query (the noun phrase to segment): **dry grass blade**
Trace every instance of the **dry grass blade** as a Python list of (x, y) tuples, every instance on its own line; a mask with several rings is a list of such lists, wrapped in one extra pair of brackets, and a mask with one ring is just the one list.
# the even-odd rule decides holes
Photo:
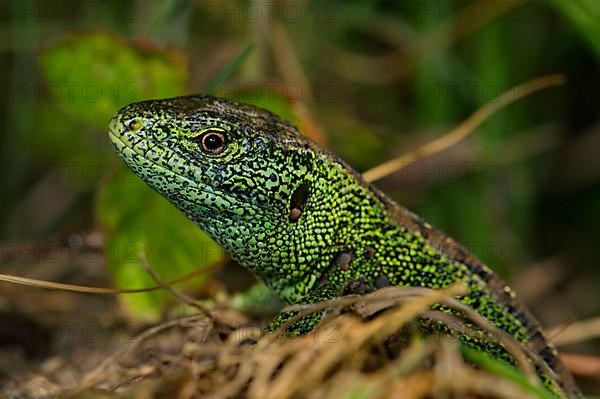
[[(41, 288), (83, 293), (102, 294), (117, 294), (121, 292), (119, 290), (109, 288), (95, 287), (67, 284), (41, 280), (23, 277), (0, 274), (0, 281), (6, 282), (8, 283)], [(149, 289), (144, 289), (140, 290), (131, 290), (134, 292), (139, 292), (146, 291)]]
[(600, 337), (600, 317), (584, 320), (557, 326), (549, 330), (549, 336), (553, 337), (553, 342), (557, 345), (565, 345), (582, 342), (591, 339)]
[[(441, 290), (430, 290), (421, 297), (413, 300), (398, 309), (394, 309), (388, 317), (375, 318), (361, 329), (357, 329), (358, 319), (339, 326), (338, 334), (343, 345), (329, 345), (323, 340), (319, 340), (308, 350), (290, 360), (286, 368), (282, 370), (274, 381), (266, 397), (271, 398), (279, 398), (305, 394), (306, 381), (318, 380), (332, 370), (336, 364), (349, 357), (365, 345), (374, 341), (381, 341), (398, 331), (408, 322), (429, 309), (433, 304), (438, 303), (447, 297), (464, 294), (466, 289), (461, 283)], [(303, 375), (303, 379), (298, 379), (297, 375)]]
[(398, 171), (408, 164), (417, 160), (440, 152), (454, 145), (467, 137), (480, 125), (491, 116), (504, 107), (531, 94), (550, 87), (566, 84), (566, 76), (559, 74), (540, 77), (529, 81), (515, 87), (501, 94), (494, 100), (488, 103), (471, 115), (454, 129), (447, 134), (410, 152), (404, 154), (371, 169), (363, 173), (363, 178), (369, 182), (373, 182)]
[[(117, 289), (101, 287), (96, 287), (61, 283), (12, 275), (0, 274), (0, 281), (8, 283), (41, 288), (59, 290), (71, 292), (96, 294), (105, 295), (115, 295), (137, 293), (147, 292), (164, 289), (164, 286), (158, 285), (144, 288), (130, 289)], [(207, 273), (220, 262), (218, 262), (213, 266), (197, 270), (183, 275), (165, 282), (168, 285), (173, 285), (190, 279), (202, 274)]]
[(561, 358), (569, 370), (573, 373), (577, 375), (600, 381), (600, 357), (578, 354), (562, 353)]

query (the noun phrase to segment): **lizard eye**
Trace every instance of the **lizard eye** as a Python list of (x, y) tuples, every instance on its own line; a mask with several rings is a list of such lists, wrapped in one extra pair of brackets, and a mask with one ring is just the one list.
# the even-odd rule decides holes
[(225, 141), (225, 137), (223, 133), (216, 131), (208, 131), (199, 136), (199, 141), (202, 148), (205, 152), (209, 152), (213, 154), (219, 154), (224, 150), (226, 142)]

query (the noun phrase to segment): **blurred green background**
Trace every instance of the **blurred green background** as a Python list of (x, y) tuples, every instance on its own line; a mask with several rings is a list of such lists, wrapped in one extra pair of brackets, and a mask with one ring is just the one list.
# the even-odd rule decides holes
[[(144, 247), (151, 263), (168, 279), (204, 267), (208, 272), (186, 285), (189, 291), (218, 278), (226, 286), (241, 270), (231, 266), (224, 279), (211, 267), (225, 259), (221, 249), (127, 171), (111, 150), (106, 134), (107, 121), (119, 107), (136, 100), (209, 92), (267, 108), (297, 123), (303, 131), (362, 171), (443, 135), (478, 108), (514, 85), (548, 73), (565, 73), (569, 84), (541, 92), (514, 103), (491, 118), (466, 141), (442, 153), (417, 162), (376, 184), (398, 201), (460, 241), (512, 283), (547, 326), (599, 314), (600, 254), (600, 77), (600, 2), (593, 0), (526, 1), (522, 0), (326, 1), (3, 1), (0, 5), (1, 146), (0, 235), (2, 246), (0, 272), (88, 283), (82, 274), (107, 275), (122, 288), (154, 285), (141, 268), (136, 254)], [(153, 320), (159, 315), (164, 293), (125, 297), (125, 309), (138, 318)]]

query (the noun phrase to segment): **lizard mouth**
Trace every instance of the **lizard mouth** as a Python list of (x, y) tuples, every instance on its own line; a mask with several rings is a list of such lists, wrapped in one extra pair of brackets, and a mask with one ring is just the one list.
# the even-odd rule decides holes
[(111, 143), (113, 147), (117, 152), (119, 154), (121, 154), (122, 149), (128, 146), (121, 140), (121, 139), (120, 135), (116, 134), (112, 129), (109, 129), (108, 134)]

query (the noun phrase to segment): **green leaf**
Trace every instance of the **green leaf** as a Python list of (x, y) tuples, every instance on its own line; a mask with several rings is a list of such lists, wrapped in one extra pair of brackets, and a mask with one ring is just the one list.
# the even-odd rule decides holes
[[(128, 103), (145, 99), (181, 95), (185, 90), (187, 75), (185, 54), (176, 51), (161, 49), (150, 43), (135, 45), (103, 32), (70, 37), (47, 49), (41, 54), (40, 61), (49, 87), (57, 90), (56, 104), (69, 118), (71, 123), (84, 127), (91, 125), (105, 129), (110, 119), (119, 108)], [(118, 178), (103, 180), (96, 210), (98, 219), (106, 231), (106, 261), (116, 283), (120, 288), (138, 288), (156, 285), (140, 264), (139, 253), (144, 248), (148, 261), (163, 278), (168, 280), (210, 264), (221, 258), (221, 249), (168, 202), (120, 166)], [(157, 320), (170, 298), (164, 291), (123, 295), (122, 300), (126, 310), (136, 319)], [(88, 159), (98, 159), (97, 145), (88, 135), (71, 131), (60, 134), (54, 129), (55, 140), (45, 140), (51, 145), (77, 149), (77, 154), (64, 154), (66, 158), (73, 158), (81, 163)], [(108, 138), (103, 137), (105, 153), (109, 154)], [(201, 284), (202, 280), (197, 278), (186, 286)], [(46, 115), (52, 115), (52, 110), (48, 109)]]
[[(49, 146), (50, 153), (61, 153), (63, 159), (81, 166), (102, 160), (99, 165), (105, 168), (114, 158), (106, 136), (95, 138), (89, 128), (93, 126), (105, 130), (109, 120), (117, 110), (128, 103), (145, 99), (176, 96), (184, 93), (187, 79), (186, 58), (184, 52), (162, 49), (150, 42), (134, 44), (103, 32), (71, 36), (48, 48), (40, 54), (40, 61), (46, 80), (47, 92), (56, 95), (42, 111), (51, 129), (39, 129), (45, 138), (40, 141)], [(139, 253), (144, 248), (148, 261), (163, 278), (168, 280), (212, 263), (221, 258), (221, 249), (165, 200), (120, 166), (118, 178), (104, 179), (100, 189), (96, 212), (98, 219), (106, 231), (106, 261), (116, 283), (120, 288), (140, 288), (156, 285), (139, 263)], [(145, 320), (157, 320), (170, 297), (164, 291), (125, 295), (121, 297), (126, 310), (135, 318)], [(56, 114), (67, 115), (67, 123), (50, 123)], [(181, 287), (201, 284), (203, 278), (196, 278)]]
[(115, 112), (123, 105), (143, 99), (181, 95), (184, 91), (187, 78), (186, 58), (183, 53), (173, 50), (161, 50), (155, 44), (135, 45), (103, 32), (96, 32), (91, 34), (72, 36), (47, 49), (41, 53), (40, 60), (46, 79), (48, 96), (67, 113), (81, 120), (104, 129)]
[[(106, 231), (107, 240), (106, 261), (114, 279), (120, 288), (139, 288), (157, 285), (139, 262), (139, 253), (143, 249), (149, 262), (153, 268), (163, 279), (168, 280), (210, 265), (222, 258), (222, 251), (218, 245), (162, 197), (133, 175), (133, 173), (121, 166), (116, 179), (104, 182), (101, 188), (97, 208), (97, 216)], [(172, 297), (163, 291), (122, 295), (121, 301), (129, 315), (136, 320), (156, 321)], [(201, 275), (185, 283), (178, 285), (178, 289), (199, 286), (205, 278)]]

